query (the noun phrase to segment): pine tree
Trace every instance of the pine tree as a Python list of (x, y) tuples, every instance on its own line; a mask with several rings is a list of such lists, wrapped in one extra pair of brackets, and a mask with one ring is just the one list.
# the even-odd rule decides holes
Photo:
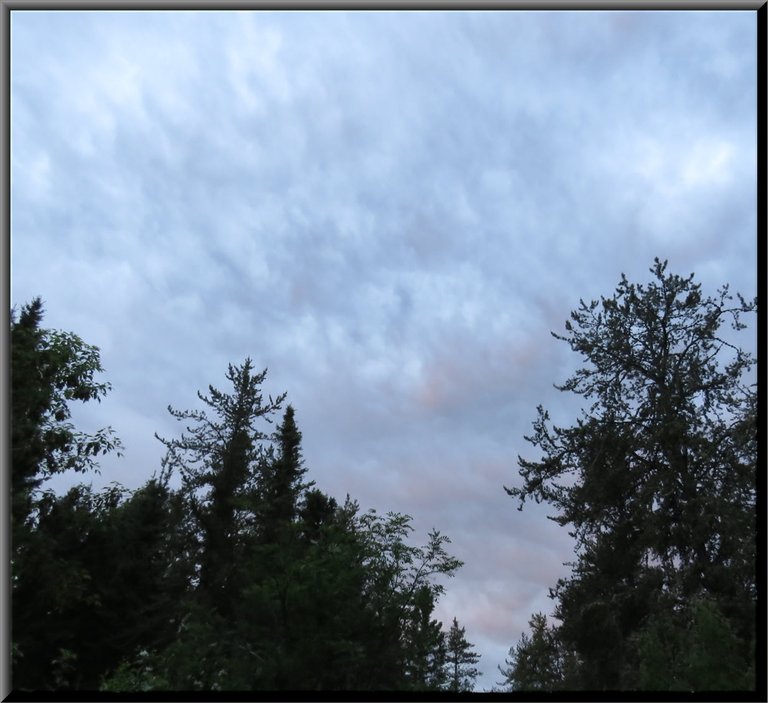
[(552, 520), (571, 527), (578, 555), (572, 577), (560, 580), (551, 593), (557, 602), (558, 634), (567, 649), (577, 654), (579, 687), (617, 689), (633, 684), (631, 636), (654, 614), (672, 615), (693, 598), (707, 594), (732, 624), (746, 668), (754, 632), (755, 575), (756, 395), (749, 376), (756, 361), (719, 330), (727, 321), (735, 332), (745, 329), (741, 316), (755, 311), (755, 303), (730, 295), (725, 285), (715, 297), (704, 297), (694, 279), (666, 273), (666, 263), (655, 259), (650, 285), (631, 284), (624, 275), (612, 297), (581, 304), (566, 324), (566, 335), (552, 334), (584, 357), (586, 364), (558, 389), (582, 396), (592, 403), (572, 427), (551, 426), (548, 413), (540, 406), (528, 441), (543, 452), (540, 460), (519, 459), (522, 486), (506, 489), (509, 494), (520, 499), (519, 509), (528, 498), (547, 502), (557, 510)]
[(242, 537), (258, 508), (256, 496), (260, 490), (257, 484), (258, 468), (265, 456), (261, 442), (268, 436), (256, 426), (261, 419), (271, 423), (270, 415), (279, 409), (285, 394), (264, 402), (260, 387), (266, 376), (266, 370), (254, 374), (251, 360), (247, 358), (242, 366), (229, 365), (226, 377), (233, 385), (233, 391), (229, 395), (209, 385), (209, 397), (198, 392), (198, 398), (213, 411), (215, 417), (208, 417), (205, 411), (178, 411), (169, 406), (169, 412), (180, 421), (192, 421), (197, 424), (179, 439), (166, 440), (158, 437), (168, 450), (164, 463), (166, 475), (178, 469), (199, 540), (199, 590), (211, 609), (229, 611), (234, 600), (232, 577), (237, 566), (243, 543)]
[(454, 616), (453, 622), (446, 639), (446, 648), (445, 665), (448, 681), (447, 686), (450, 691), (457, 693), (463, 691), (471, 691), (474, 687), (475, 679), (482, 673), (474, 667), (481, 657), (471, 650), (474, 645), (466, 640), (464, 627), (459, 627), (457, 620)]

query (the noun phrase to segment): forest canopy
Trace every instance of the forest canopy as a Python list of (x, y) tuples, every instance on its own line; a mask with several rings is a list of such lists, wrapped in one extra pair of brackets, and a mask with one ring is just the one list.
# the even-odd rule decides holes
[[(149, 481), (134, 491), (114, 483), (100, 491), (79, 482), (60, 495), (45, 486), (50, 477), (67, 471), (94, 472), (98, 456), (121, 451), (121, 442), (109, 425), (89, 436), (71, 423), (71, 403), (98, 401), (108, 393), (98, 350), (73, 333), (44, 329), (42, 300), (35, 299), (10, 317), (12, 510), (12, 682), (15, 690), (200, 691), (313, 690), (467, 692), (476, 686), (478, 656), (456, 616), (447, 629), (435, 617), (436, 606), (462, 562), (449, 554), (450, 540), (435, 528), (415, 543), (411, 515), (362, 509), (348, 494), (342, 501), (318, 489), (304, 460), (298, 412), (283, 393), (273, 398), (262, 391), (268, 370), (257, 371), (250, 358), (227, 367), (224, 386), (197, 393), (197, 409), (167, 408), (180, 427), (175, 436), (159, 437), (166, 454)], [(724, 287), (707, 297), (693, 278), (668, 273), (666, 262), (656, 259), (650, 284), (635, 284), (622, 277), (612, 296), (580, 303), (556, 338), (579, 356), (583, 366), (556, 388), (584, 399), (585, 406), (570, 426), (556, 426), (540, 405), (526, 441), (539, 456), (518, 458), (520, 481), (505, 489), (521, 511), (530, 499), (551, 507), (550, 519), (568, 531), (576, 545), (571, 574), (551, 587), (552, 615), (535, 612), (500, 670), (505, 691), (602, 690), (756, 690), (757, 629), (757, 408), (754, 358), (735, 343), (757, 305)]]
[(38, 298), (11, 317), (13, 474), (12, 645), (13, 685), (16, 690), (71, 689), (113, 691), (172, 690), (471, 690), (479, 673), (472, 665), (478, 661), (456, 620), (447, 632), (432, 614), (444, 588), (438, 579), (452, 576), (463, 564), (447, 552), (450, 539), (433, 529), (420, 547), (411, 544), (412, 517), (395, 512), (362, 511), (348, 495), (342, 504), (307, 481), (296, 414), (284, 395), (265, 399), (261, 389), (267, 371), (256, 372), (250, 359), (228, 368), (226, 391), (209, 386), (207, 394), (197, 393), (206, 410), (168, 410), (185, 428), (177, 438), (159, 438), (168, 450), (159, 471), (143, 487), (131, 492), (115, 484), (100, 493), (83, 483), (72, 486), (63, 496), (42, 487), (55, 472), (95, 470), (94, 457), (121, 448), (110, 427), (88, 437), (70, 425), (69, 402), (100, 399), (110, 387), (95, 380), (102, 371), (98, 350), (72, 335), (42, 328), (42, 303)]

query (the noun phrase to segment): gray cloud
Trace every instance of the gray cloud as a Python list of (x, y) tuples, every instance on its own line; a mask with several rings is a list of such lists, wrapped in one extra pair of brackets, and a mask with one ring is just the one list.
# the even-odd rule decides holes
[(755, 295), (755, 18), (747, 13), (587, 12), (583, 13), (37, 12), (12, 16), (12, 301), (19, 306), (38, 293), (47, 301), (47, 325), (73, 330), (99, 347), (114, 391), (100, 407), (77, 410), (85, 425), (114, 424), (127, 446), (124, 460), (107, 459), (100, 481), (138, 486), (158, 467), (163, 448), (151, 434), (173, 435), (178, 429), (164, 408), (195, 406), (195, 390), (223, 384), (226, 364), (251, 356), (258, 367), (269, 367), (266, 392), (288, 391), (304, 435), (306, 461), (318, 485), (341, 499), (347, 491), (365, 507), (410, 513), (421, 536), (433, 526), (452, 537), (454, 550), (466, 562), (439, 607), (443, 623), (457, 616), (482, 654), (483, 688), (499, 679), (495, 671), (535, 610), (552, 611), (546, 590), (567, 573), (572, 541), (537, 505), (519, 512), (501, 485), (516, 485), (516, 455), (531, 455), (524, 439), (540, 402), (563, 424), (571, 422), (580, 405), (554, 389), (580, 362), (548, 333), (559, 329), (579, 300), (611, 294), (621, 274), (644, 281), (654, 256), (667, 257), (675, 272), (695, 272), (708, 291), (727, 281), (747, 295)]

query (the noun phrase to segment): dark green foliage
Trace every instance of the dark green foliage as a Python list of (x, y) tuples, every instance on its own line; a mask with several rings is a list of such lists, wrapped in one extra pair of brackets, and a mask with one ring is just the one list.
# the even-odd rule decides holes
[[(410, 516), (392, 512), (383, 517), (372, 509), (355, 520), (355, 528), (363, 548), (363, 562), (365, 577), (363, 596), (368, 611), (374, 617), (369, 639), (371, 655), (364, 689), (399, 689), (412, 687), (415, 669), (422, 668), (429, 687), (438, 685), (440, 677), (433, 662), (423, 662), (414, 667), (414, 659), (420, 647), (424, 652), (424, 637), (429, 637), (429, 632), (413, 623), (414, 616), (422, 625), (431, 612), (431, 607), (444, 590), (442, 584), (432, 582), (434, 576), (452, 576), (463, 563), (447, 554), (444, 545), (451, 541), (434, 529), (430, 532), (427, 544), (416, 548), (405, 541), (412, 530)], [(440, 641), (432, 637), (435, 648), (434, 657), (440, 657)]]
[[(552, 594), (557, 601), (555, 615), (562, 623), (555, 633), (565, 650), (574, 652), (579, 665), (567, 685), (590, 689), (618, 689), (648, 685), (654, 677), (638, 674), (638, 666), (651, 667), (649, 638), (661, 636), (658, 623), (679, 621), (682, 606), (700, 597), (714, 606), (733, 637), (738, 674), (728, 675), (728, 681), (742, 680), (750, 669), (749, 645), (754, 635), (755, 569), (756, 393), (749, 381), (754, 359), (719, 330), (727, 321), (735, 332), (745, 328), (739, 317), (756, 309), (739, 295), (735, 303), (726, 286), (713, 298), (703, 296), (692, 275), (686, 278), (666, 273), (666, 262), (655, 261), (649, 286), (630, 284), (624, 276), (612, 297), (581, 304), (566, 324), (566, 336), (553, 334), (583, 356), (587, 364), (558, 388), (579, 395), (592, 402), (572, 427), (551, 426), (548, 413), (540, 406), (532, 435), (526, 439), (543, 452), (540, 460), (519, 459), (523, 486), (505, 489), (522, 503), (529, 498), (550, 503), (557, 511), (552, 520), (571, 527), (578, 555), (572, 577), (560, 580)], [(697, 646), (707, 647), (706, 629), (695, 629)], [(663, 647), (675, 647), (665, 634)]]
[[(57, 687), (98, 688), (101, 674), (137, 648), (163, 645), (173, 637), (179, 596), (185, 591), (185, 574), (175, 562), (178, 544), (174, 537), (178, 515), (168, 490), (153, 480), (127, 498), (117, 486), (96, 495), (86, 486), (76, 486), (61, 498), (47, 492), (39, 502), (38, 526), (14, 594), (14, 625), (24, 656), (14, 674), (15, 684), (25, 688), (41, 688), (44, 681)], [(47, 680), (47, 665), (59, 650), (70, 651), (76, 661), (72, 679)]]
[[(85, 485), (74, 486), (63, 497), (39, 487), (54, 471), (94, 469), (93, 457), (119, 445), (107, 429), (90, 438), (70, 426), (67, 401), (98, 398), (109, 386), (92, 381), (100, 368), (97, 350), (71, 335), (40, 330), (41, 306), (37, 300), (15, 321), (12, 314), (14, 546), (13, 557), (13, 684), (16, 689), (98, 689), (108, 691), (193, 690), (436, 690), (445, 686), (448, 655), (445, 635), (431, 615), (444, 587), (434, 579), (452, 575), (462, 563), (446, 554), (448, 539), (433, 529), (423, 547), (408, 544), (411, 517), (395, 513), (362, 512), (348, 497), (342, 506), (307, 481), (294, 409), (289, 405), (274, 433), (263, 431), (286, 396), (264, 400), (260, 388), (267, 372), (254, 373), (250, 360), (228, 369), (231, 393), (209, 387), (209, 395), (197, 394), (207, 410), (170, 411), (186, 428), (178, 439), (162, 440), (168, 450), (159, 475), (132, 493), (116, 485), (97, 493)], [(181, 487), (170, 488), (175, 476)]]
[(124, 659), (114, 671), (108, 676), (103, 678), (100, 687), (100, 691), (111, 692), (145, 692), (163, 690), (168, 690), (170, 687), (166, 679), (156, 672), (156, 654), (145, 649), (139, 651), (133, 660)]
[(736, 636), (731, 625), (712, 600), (697, 598), (672, 613), (652, 614), (632, 637), (634, 663), (635, 688), (649, 690), (707, 691), (712, 690), (743, 690), (755, 687), (754, 670), (744, 665), (744, 661), (750, 654)]
[(77, 632), (99, 606), (101, 596), (92, 576), (92, 563), (82, 546), (98, 528), (100, 517), (120, 497), (113, 490), (94, 497), (86, 487), (75, 487), (62, 499), (40, 489), (51, 475), (69, 470), (83, 472), (96, 469), (95, 457), (121, 447), (109, 427), (91, 435), (76, 431), (70, 421), (70, 402), (100, 400), (110, 387), (94, 379), (102, 370), (97, 348), (86, 344), (76, 335), (42, 328), (43, 307), (39, 297), (23, 308), (18, 320), (12, 310), (10, 320), (11, 404), (11, 452), (12, 592), (13, 614), (12, 637), (14, 685), (23, 688), (63, 686), (88, 677), (87, 669), (80, 666), (81, 649)]
[(39, 297), (23, 308), (17, 321), (14, 311), (10, 315), (11, 397), (12, 520), (15, 527), (14, 539), (20, 538), (16, 531), (30, 519), (33, 511), (34, 493), (50, 475), (71, 469), (80, 472), (96, 469), (95, 457), (120, 448), (121, 444), (110, 428), (100, 430), (92, 436), (76, 431), (70, 421), (70, 401), (100, 400), (110, 388), (109, 384), (95, 382), (95, 376), (102, 372), (98, 348), (86, 344), (75, 334), (41, 328), (43, 305)]
[[(306, 504), (326, 506), (327, 512), (308, 526), (300, 519), (293, 527), (293, 541), (286, 540), (266, 553), (263, 545), (259, 552), (271, 560), (265, 579), (253, 578), (244, 594), (245, 611), (252, 614), (248, 625), (251, 641), (264, 648), (263, 658), (271, 657), (264, 671), (270, 676), (260, 687), (312, 689), (358, 688), (365, 662), (365, 637), (371, 621), (362, 598), (364, 578), (361, 543), (351, 526), (358, 506), (349, 501), (339, 508), (334, 501), (318, 491), (311, 491)], [(258, 633), (253, 630), (260, 623)]]
[(509, 649), (509, 658), (505, 660), (506, 667), (498, 667), (505, 679), (498, 684), (509, 691), (551, 691), (563, 688), (566, 673), (567, 659), (555, 630), (547, 624), (546, 617), (541, 613), (535, 613), (528, 622), (531, 630), (530, 636), (524, 633), (516, 646)]
[(447, 677), (447, 690), (454, 692), (471, 691), (474, 686), (474, 681), (481, 674), (474, 666), (480, 659), (479, 655), (472, 651), (473, 644), (467, 641), (465, 634), (465, 628), (459, 626), (455, 616), (446, 638), (445, 649), (445, 670)]
[(416, 690), (440, 690), (447, 684), (445, 635), (442, 631), (442, 623), (431, 618), (435, 603), (435, 595), (428, 586), (424, 585), (415, 591), (411, 606), (407, 610), (404, 632), (406, 645), (405, 674), (409, 688)]
[[(410, 547), (401, 540), (409, 529), (409, 517), (392, 514), (383, 518), (371, 511), (359, 517), (357, 505), (348, 499), (342, 507), (316, 489), (308, 492), (298, 519), (291, 530), (282, 532), (283, 542), (267, 544), (255, 536), (241, 558), (242, 585), (230, 607), (231, 617), (222, 616), (223, 609), (207, 610), (192, 592), (187, 614), (172, 645), (156, 655), (157, 666), (150, 671), (151, 676), (167, 682), (171, 689), (224, 690), (254, 690), (275, 689), (330, 690), (437, 689), (442, 683), (441, 634), (430, 616), (440, 587), (429, 580), (435, 574), (451, 574), (458, 563), (446, 555), (442, 546), (445, 539), (435, 534), (425, 547)], [(142, 659), (116, 674), (118, 684), (146, 668)], [(408, 563), (397, 565), (395, 552)]]
[(392, 513), (383, 518), (372, 510), (359, 516), (357, 504), (347, 499), (343, 506), (305, 481), (300, 438), (293, 407), (288, 406), (276, 431), (269, 436), (256, 426), (256, 419), (268, 420), (285, 396), (263, 403), (259, 387), (266, 374), (251, 374), (250, 360), (240, 367), (230, 367), (227, 376), (234, 386), (232, 395), (211, 388), (210, 397), (199, 397), (216, 412), (216, 419), (198, 411), (171, 411), (177, 418), (194, 421), (180, 440), (163, 440), (169, 450), (164, 466), (166, 476), (178, 469), (182, 478), (182, 500), (187, 507), (190, 559), (195, 568), (182, 609), (185, 614), (169, 647), (153, 652), (150, 669), (145, 654), (128, 660), (104, 684), (108, 689), (138, 681), (163, 682), (172, 689), (224, 690), (343, 689), (393, 689), (440, 686), (439, 638), (429, 617), (442, 587), (431, 580), (437, 575), (451, 575), (461, 564), (444, 552), (447, 539), (434, 530), (425, 547), (412, 547), (404, 541), (411, 529), (410, 517)]
[[(166, 644), (174, 634), (174, 619), (178, 617), (177, 600), (185, 589), (185, 577), (173, 563), (177, 545), (173, 539), (176, 519), (168, 490), (153, 480), (126, 499), (126, 492), (115, 486), (95, 495), (88, 486), (75, 486), (61, 498), (48, 491), (37, 502), (37, 523), (14, 577), (13, 609), (14, 638), (23, 654), (14, 668), (14, 686), (21, 688), (98, 688), (101, 673), (117, 665), (129, 651)], [(62, 660), (62, 652), (68, 653), (63, 660), (71, 664), (69, 673), (50, 665), (56, 660)]]
[(163, 465), (168, 474), (178, 469), (181, 476), (182, 488), (194, 526), (194, 532), (199, 541), (199, 591), (209, 607), (216, 610), (227, 609), (234, 601), (234, 572), (241, 556), (244, 535), (248, 527), (248, 521), (258, 505), (258, 487), (255, 483), (257, 468), (264, 459), (264, 450), (259, 442), (267, 436), (256, 427), (260, 419), (270, 420), (269, 415), (279, 409), (285, 394), (264, 404), (260, 386), (266, 375), (266, 370), (254, 375), (250, 358), (240, 367), (229, 366), (226, 377), (233, 384), (233, 392), (229, 395), (209, 385), (209, 397), (198, 392), (198, 398), (214, 412), (210, 419), (205, 411), (177, 411), (169, 406), (169, 412), (180, 421), (192, 421), (196, 424), (178, 439), (166, 440), (159, 438), (169, 449)]
[(262, 462), (259, 488), (261, 501), (260, 520), (259, 528), (262, 541), (266, 543), (272, 543), (278, 540), (278, 536), (295, 521), (299, 508), (299, 501), (304, 492), (315, 483), (303, 483), (302, 478), (306, 472), (301, 455), (301, 433), (296, 426), (294, 408), (289, 404), (284, 414), (282, 422), (272, 437), (277, 451), (271, 449)]

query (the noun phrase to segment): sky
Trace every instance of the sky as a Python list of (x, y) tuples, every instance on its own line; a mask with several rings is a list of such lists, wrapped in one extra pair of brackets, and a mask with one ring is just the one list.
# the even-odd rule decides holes
[[(520, 486), (517, 457), (540, 457), (524, 439), (542, 403), (560, 426), (574, 423), (582, 402), (553, 388), (582, 364), (566, 344), (553, 338), (580, 301), (612, 295), (623, 271), (632, 282), (648, 283), (654, 257), (669, 260), (669, 271), (695, 277), (711, 295), (724, 282), (748, 297), (756, 296), (756, 15), (755, 11), (407, 12), (48, 12), (11, 12), (11, 304), (18, 307), (41, 295), (45, 303), (44, 327), (73, 331), (98, 348), (112, 390), (103, 402), (74, 409), (78, 428), (92, 431), (109, 423), (123, 440), (124, 457), (106, 457), (94, 486), (116, 481), (135, 489), (159, 469), (164, 447), (153, 436), (175, 437), (181, 429), (166, 408), (200, 408), (195, 391), (227, 387), (226, 366), (250, 357), (257, 369), (268, 368), (265, 394), (287, 392), (302, 434), (307, 477), (341, 502), (348, 492), (362, 507), (410, 514), (419, 544), (433, 526), (451, 539), (450, 553), (464, 561), (436, 609), (446, 629), (455, 615), (481, 657), (477, 690), (488, 690), (502, 678), (497, 669), (535, 611), (553, 612), (547, 590), (568, 573), (574, 544), (546, 505), (527, 504), (521, 512), (502, 486)], [(753, 327), (739, 341), (747, 350), (755, 347)], [(64, 476), (53, 483), (59, 489), (75, 479)]]

